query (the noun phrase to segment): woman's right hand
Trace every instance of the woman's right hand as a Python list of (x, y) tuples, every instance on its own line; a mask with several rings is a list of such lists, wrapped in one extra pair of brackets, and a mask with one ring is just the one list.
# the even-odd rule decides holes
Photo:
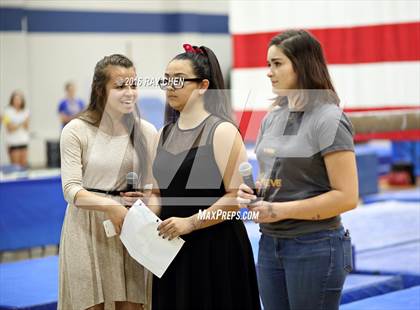
[(120, 195), (122, 198), (125, 206), (127, 207), (131, 207), (137, 200), (146, 196), (145, 194), (139, 191), (135, 192), (128, 192), (120, 193)]
[[(255, 200), (257, 197), (254, 193), (252, 189), (248, 186), (246, 184), (242, 183), (239, 187), (238, 191), (237, 192), (237, 201), (241, 206), (242, 207), (248, 207), (252, 200)], [(259, 192), (262, 186), (261, 182), (257, 181), (255, 184), (257, 192), (258, 190)]]
[(108, 219), (110, 219), (114, 227), (117, 234), (120, 234), (124, 220), (125, 217), (128, 211), (124, 206), (120, 205), (110, 205), (106, 211), (106, 215)]
[(143, 192), (139, 191), (131, 192), (121, 192), (120, 195), (122, 198), (125, 206), (129, 208), (130, 207), (139, 199), (140, 199), (147, 205), (148, 205), (148, 201), (151, 196), (152, 192), (152, 189), (153, 185), (151, 184), (145, 184)]

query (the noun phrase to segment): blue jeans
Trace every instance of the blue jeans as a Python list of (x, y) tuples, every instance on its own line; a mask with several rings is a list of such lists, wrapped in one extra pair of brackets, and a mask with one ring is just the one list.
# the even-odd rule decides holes
[(259, 242), (259, 248), (257, 268), (260, 293), (265, 310), (313, 310), (320, 309), (331, 310), (339, 308), (341, 294), (345, 278), (352, 269), (352, 257), (351, 240), (349, 234), (344, 232), (343, 228), (335, 230), (329, 230), (306, 234), (292, 239), (276, 238), (263, 234)]

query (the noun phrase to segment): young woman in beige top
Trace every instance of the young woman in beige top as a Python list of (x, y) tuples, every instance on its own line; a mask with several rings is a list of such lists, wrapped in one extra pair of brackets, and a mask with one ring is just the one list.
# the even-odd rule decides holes
[(63, 128), (61, 139), (62, 183), (64, 195), (68, 205), (62, 230), (60, 249), (60, 272), (58, 309), (68, 310), (95, 309), (137, 309), (148, 308), (150, 304), (150, 277), (144, 268), (130, 257), (118, 237), (107, 238), (104, 231), (103, 221), (110, 219), (119, 234), (127, 209), (133, 199), (122, 193), (127, 186), (125, 177), (130, 171), (139, 174), (141, 186), (150, 182), (150, 147), (155, 137), (156, 131), (153, 126), (138, 117), (136, 84), (131, 82), (136, 81), (136, 72), (132, 62), (123, 55), (114, 54), (103, 58), (96, 65), (93, 78), (91, 96), (88, 108)]

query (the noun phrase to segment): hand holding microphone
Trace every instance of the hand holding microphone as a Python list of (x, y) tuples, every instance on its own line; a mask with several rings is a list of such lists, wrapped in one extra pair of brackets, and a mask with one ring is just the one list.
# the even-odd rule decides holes
[(138, 187), (139, 179), (138, 175), (134, 172), (129, 172), (126, 176), (126, 184), (127, 182), (126, 192), (121, 192), (120, 195), (122, 197), (125, 206), (130, 207), (134, 204), (133, 203), (143, 196), (143, 194), (142, 193), (138, 191)]
[[(118, 234), (120, 234), (125, 217), (128, 211), (127, 208), (121, 205), (114, 205), (107, 208), (106, 215), (108, 219), (103, 222), (104, 229), (107, 237), (112, 237)], [(134, 172), (129, 172), (126, 177), (127, 185), (127, 192), (123, 193), (120, 193), (124, 202), (124, 205), (130, 207), (140, 198), (150, 196), (152, 188), (152, 184), (146, 184), (144, 187), (144, 193), (137, 191), (139, 180), (138, 175)]]
[(153, 185), (154, 184), (146, 184), (143, 189), (143, 192), (139, 191), (138, 187), (139, 179), (138, 175), (134, 172), (129, 172), (126, 177), (127, 185), (127, 192), (122, 193), (120, 194), (123, 199), (124, 203), (127, 207), (131, 207), (138, 199), (143, 198), (147, 198), (150, 196)]
[(252, 174), (252, 165), (248, 162), (242, 162), (239, 167), (239, 172), (243, 179), (244, 183), (240, 185), (237, 195), (237, 201), (241, 204), (249, 205), (258, 201), (260, 197), (259, 196), (259, 190), (261, 187), (261, 183), (257, 182), (258, 187), (254, 182)]
[(242, 175), (244, 183), (240, 185), (237, 194), (237, 201), (239, 204), (251, 209), (253, 211), (258, 213), (258, 218), (253, 222), (260, 223), (266, 223), (275, 222), (283, 219), (279, 213), (280, 212), (275, 211), (272, 203), (263, 200), (263, 198), (261, 194), (262, 184), (259, 182), (254, 183), (252, 175), (252, 166), (247, 162), (243, 162), (239, 167), (239, 173)]

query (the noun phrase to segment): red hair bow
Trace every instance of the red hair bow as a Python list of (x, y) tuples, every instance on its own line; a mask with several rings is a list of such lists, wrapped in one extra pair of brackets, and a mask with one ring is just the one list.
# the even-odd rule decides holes
[(191, 44), (183, 44), (183, 49), (184, 47), (185, 52), (190, 53), (188, 52), (198, 54), (203, 54), (203, 52), (199, 47), (190, 45)]

